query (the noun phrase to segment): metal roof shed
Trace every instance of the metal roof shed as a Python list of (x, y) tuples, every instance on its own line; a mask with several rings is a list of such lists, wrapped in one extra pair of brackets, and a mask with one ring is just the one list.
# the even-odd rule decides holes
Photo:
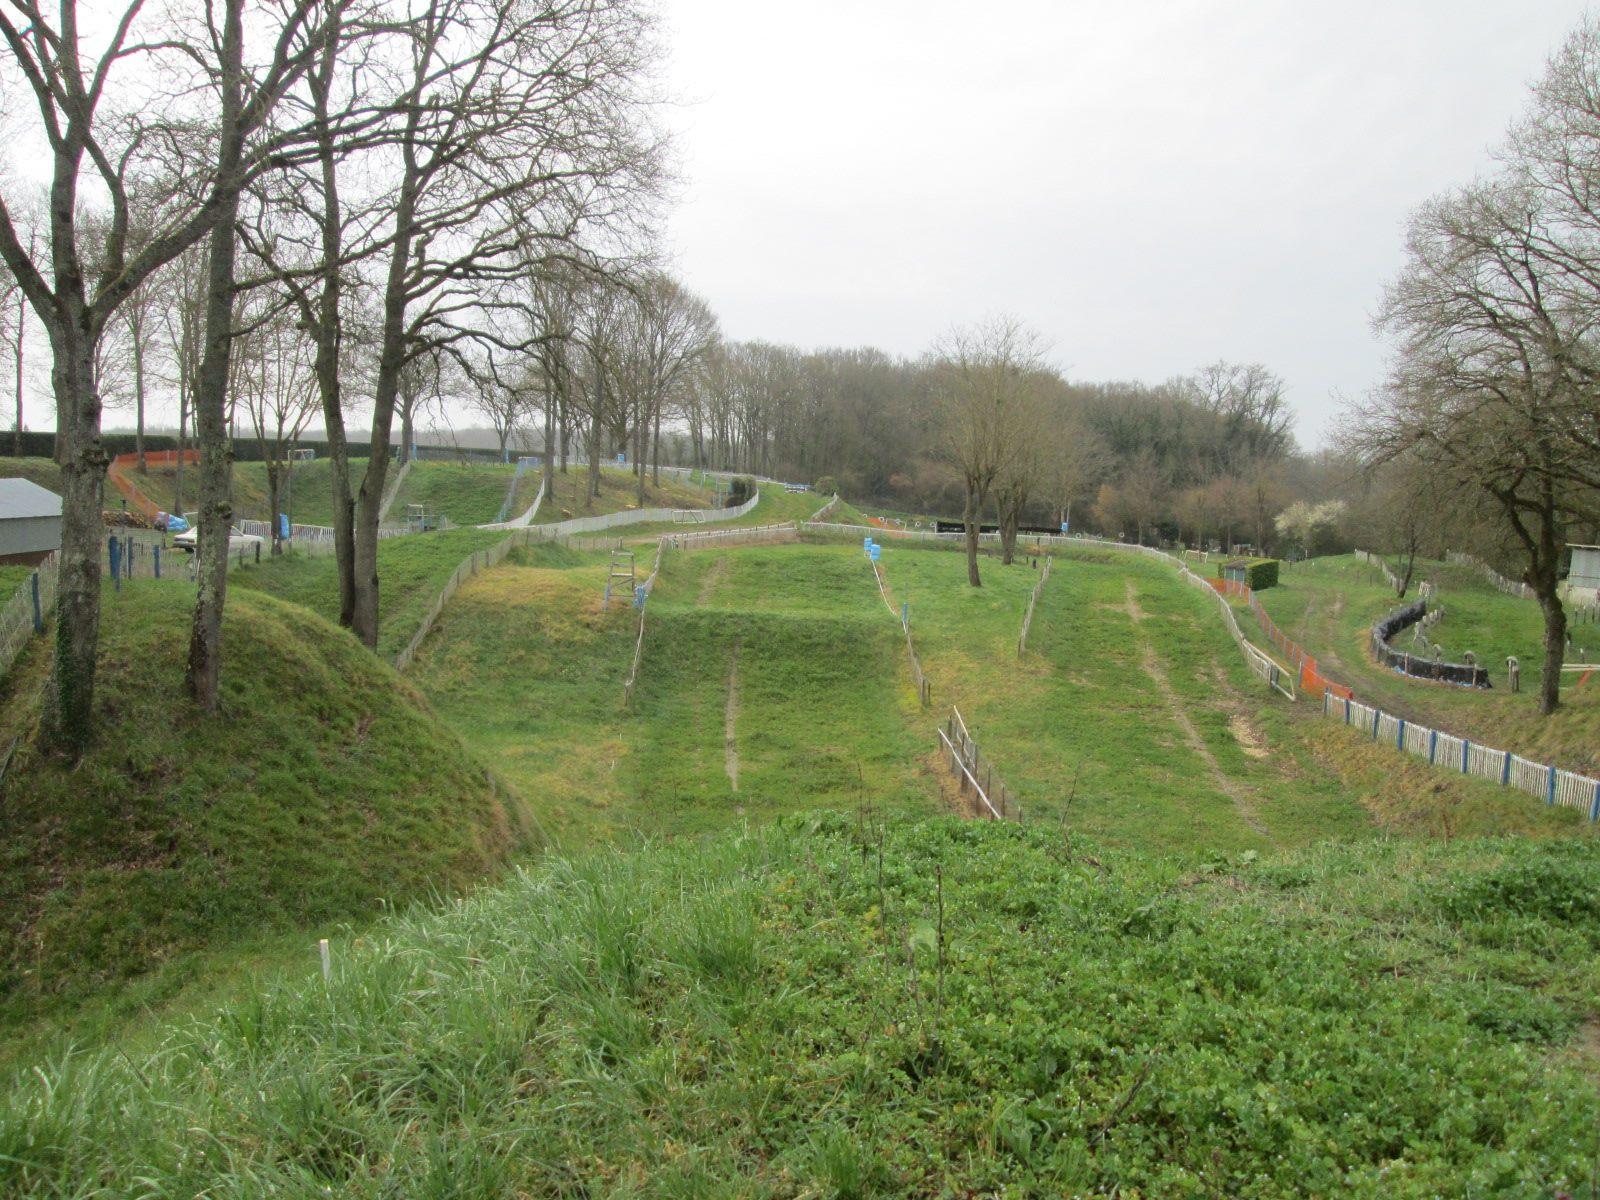
[(56, 494), (25, 478), (0, 479), (0, 563), (35, 563), (58, 549), (61, 541), (62, 501)]

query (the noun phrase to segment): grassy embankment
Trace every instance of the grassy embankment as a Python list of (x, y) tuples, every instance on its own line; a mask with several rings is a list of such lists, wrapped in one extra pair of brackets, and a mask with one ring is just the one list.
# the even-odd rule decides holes
[[(294, 465), (292, 472), (292, 492), (286, 487), (282, 501), (294, 524), (329, 525), (333, 521), (332, 468), (331, 459), (319, 458)], [(183, 495), (180, 500), (176, 493), (177, 473), (172, 465), (152, 466), (145, 475), (131, 470), (129, 477), (144, 495), (164, 511), (193, 511), (197, 501), (198, 473), (195, 464), (186, 464), (183, 476)], [(235, 462), (233, 469), (233, 501), (236, 519), (267, 520), (269, 507), (265, 464), (257, 462)], [(365, 470), (366, 458), (350, 460), (351, 471), (358, 477)]]
[[(414, 463), (401, 484), (389, 513), (391, 522), (404, 519), (409, 504), (423, 504), (430, 514), (441, 514), (457, 527), (497, 522), (515, 475), (515, 466), (418, 461)], [(516, 492), (506, 517), (515, 517), (532, 504), (539, 487), (539, 474), (530, 470), (517, 479)]]
[(0, 783), (6, 831), (0, 889), (0, 1025), (13, 1026), (54, 1014), (70, 1019), (81, 1002), (99, 996), (101, 1016), (124, 1014), (204, 974), (201, 951), (229, 953), (271, 934), (375, 917), (388, 904), (455, 890), (481, 879), (531, 839), (531, 817), (427, 710), (414, 689), (345, 634), (303, 608), (237, 588), (230, 596), (224, 634), (227, 660), (220, 713), (203, 715), (182, 693), (192, 587), (183, 581), (138, 581), (104, 596), (97, 704), (103, 734), (88, 755), (73, 765), (36, 748), (51, 643), (34, 641), (6, 679), (0, 721), (6, 744), (21, 739)]
[(600, 494), (596, 499), (588, 495), (587, 465), (573, 462), (566, 474), (554, 473), (552, 494), (541, 504), (536, 520), (537, 524), (551, 524), (570, 519), (604, 515), (637, 507), (686, 509), (707, 507), (711, 498), (709, 492), (696, 485), (686, 484), (674, 478), (665, 478), (658, 487), (647, 478), (644, 503), (639, 505), (636, 479), (628, 470), (604, 466), (600, 473)]
[[(466, 528), (381, 539), (378, 551), (380, 590), (379, 654), (391, 659), (414, 635), (422, 618), (457, 567), (473, 552), (491, 547), (506, 537), (506, 532)], [(303, 606), (334, 622), (339, 617), (338, 569), (331, 555), (304, 556), (292, 552), (277, 559), (264, 558), (259, 566), (252, 564), (236, 569), (230, 576), (234, 589), (264, 592)]]
[(380, 935), (336, 944), (334, 982), (308, 977), (166, 1032), (156, 1050), (98, 1051), (21, 1076), (0, 1100), (0, 1189), (11, 1195), (690, 1196), (1120, 1195), (1213, 1197), (1540, 1197), (1589, 1194), (1600, 1109), (1591, 1024), (1600, 960), (1600, 847), (1596, 843), (1388, 842), (1302, 851), (1271, 862), (1215, 856), (1202, 867), (1096, 845), (1054, 827), (933, 821), (864, 826), (844, 815), (791, 817), (777, 827), (544, 865), (442, 912), (388, 923)]
[[(1313, 654), (1332, 677), (1353, 687), (1359, 698), (1398, 715), (1565, 768), (1592, 774), (1600, 771), (1600, 679), (1580, 684), (1574, 672), (1564, 676), (1563, 709), (1548, 719), (1537, 712), (1537, 676), (1543, 659), (1541, 618), (1536, 604), (1500, 593), (1469, 569), (1440, 563), (1419, 564), (1417, 579), (1434, 578), (1447, 615), (1429, 633), (1444, 649), (1446, 658), (1457, 661), (1470, 649), (1490, 671), (1493, 687), (1487, 691), (1407, 678), (1379, 666), (1368, 652), (1370, 626), (1399, 603), (1376, 570), (1350, 556), (1318, 559), (1283, 571), (1279, 586), (1260, 592), (1262, 604), (1280, 627)], [(1505, 656), (1517, 654), (1522, 664), (1522, 691), (1514, 696), (1506, 685)], [(1592, 658), (1600, 647), (1600, 629), (1582, 625), (1573, 630), (1575, 645), (1587, 644)], [(1410, 633), (1402, 633), (1395, 644), (1410, 647)], [(1241, 626), (1254, 633), (1255, 621), (1241, 618)]]
[(1361, 836), (1372, 828), (1430, 833), (1591, 832), (1575, 812), (1551, 812), (1480, 781), (1451, 777), (1356, 739), (1310, 712), (1274, 697), (1247, 671), (1211, 602), (1165, 565), (1108, 550), (1062, 554), (1038, 604), (1027, 655), (1019, 665), (1014, 647), (1036, 573), (1030, 566), (983, 561), (985, 587), (964, 587), (964, 560), (956, 553), (903, 549), (888, 543), (883, 560), (895, 603), (909, 601), (914, 637), (933, 686), (936, 714), (955, 703), (1006, 782), (1038, 816), (1130, 845), (1180, 850), (1298, 845), (1322, 838)]
[(889, 807), (930, 808), (929, 789), (917, 779), (923, 740), (909, 730), (896, 701), (897, 640), (850, 556), (795, 547), (669, 553), (650, 603), (641, 678), (631, 712), (622, 708), (622, 690), (634, 649), (635, 612), (623, 602), (601, 611), (607, 556), (536, 545), (466, 584), (445, 611), (410, 673), (438, 711), (527, 795), (537, 797), (553, 835), (574, 846), (608, 837), (701, 831), (804, 807), (857, 805), (863, 799)]

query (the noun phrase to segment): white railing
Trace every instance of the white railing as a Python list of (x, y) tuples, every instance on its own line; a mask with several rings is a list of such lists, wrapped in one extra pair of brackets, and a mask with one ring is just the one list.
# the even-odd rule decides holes
[(1049, 577), (1054, 559), (1047, 556), (1039, 579), (1032, 590), (1018, 641), (1018, 655), (1019, 659), (1023, 657), (1037, 601), (1045, 583)]
[(1449, 550), (1446, 555), (1446, 561), (1459, 565), (1468, 566), (1483, 575), (1502, 593), (1529, 600), (1537, 599), (1534, 590), (1527, 584), (1514, 581), (1504, 576), (1482, 560), (1473, 555)]
[[(511, 529), (526, 528), (532, 524), (546, 494), (545, 482), (541, 480), (539, 489), (533, 502), (528, 509), (518, 516), (509, 520), (500, 520), (496, 522), (478, 526), (484, 529)], [(500, 512), (504, 513), (509, 505), (516, 487), (516, 477), (514, 477), (506, 500)]]
[(1480, 778), (1492, 780), (1513, 789), (1542, 798), (1547, 805), (1574, 808), (1586, 813), (1591, 821), (1600, 820), (1600, 780), (1523, 758), (1511, 751), (1493, 748), (1383, 712), (1378, 708), (1351, 699), (1343, 700), (1324, 694), (1323, 715), (1364, 732), (1376, 741), (1428, 760), (1430, 764)]
[(1401, 581), (1383, 557), (1357, 548), (1353, 553), (1357, 559), (1370, 565), (1378, 567), (1392, 590), (1399, 596), (1401, 589)]
[(682, 517), (689, 517), (698, 523), (718, 523), (738, 519), (753, 511), (761, 499), (759, 490), (750, 500), (734, 508), (681, 510), (662, 508), (636, 509), (588, 517), (576, 518), (549, 524), (528, 526), (536, 536), (542, 538), (555, 538), (604, 530), (637, 524), (660, 522), (677, 522)]
[(795, 521), (764, 526), (708, 530), (677, 534), (663, 535), (662, 540), (669, 542), (676, 548), (690, 550), (711, 545), (734, 545), (758, 542), (773, 542), (791, 540), (798, 534), (798, 527)]

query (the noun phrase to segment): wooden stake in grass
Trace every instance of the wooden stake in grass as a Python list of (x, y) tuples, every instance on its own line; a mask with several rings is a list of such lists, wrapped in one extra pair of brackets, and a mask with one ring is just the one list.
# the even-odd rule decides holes
[(329, 939), (321, 938), (318, 943), (322, 974), (325, 982), (331, 981), (331, 955)]

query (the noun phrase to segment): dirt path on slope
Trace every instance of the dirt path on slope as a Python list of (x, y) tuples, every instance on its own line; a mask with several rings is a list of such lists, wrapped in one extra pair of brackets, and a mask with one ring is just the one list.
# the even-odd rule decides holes
[(737, 793), (739, 765), (736, 736), (736, 725), (740, 710), (738, 663), (741, 642), (736, 639), (733, 645), (727, 688), (727, 697), (725, 709), (725, 769), (730, 781), (731, 789)]
[(1173, 720), (1182, 732), (1191, 749), (1205, 765), (1219, 791), (1230, 798), (1244, 823), (1255, 832), (1265, 835), (1269, 832), (1259, 819), (1254, 798), (1224, 772), (1190, 718), (1168, 675), (1153, 645), (1146, 640), (1138, 630), (1147, 616), (1138, 603), (1134, 583), (1128, 579), (1125, 589), (1125, 611), (1133, 623), (1141, 651), (1141, 666), (1155, 685)]
[(717, 558), (707, 570), (697, 595), (696, 602), (697, 606), (705, 606), (728, 576), (728, 561), (725, 555)]

